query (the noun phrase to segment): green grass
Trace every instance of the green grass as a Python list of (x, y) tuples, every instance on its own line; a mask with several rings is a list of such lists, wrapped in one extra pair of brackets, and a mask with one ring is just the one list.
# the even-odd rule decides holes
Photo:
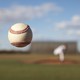
[[(53, 65), (49, 65), (45, 64), (47, 65), (37, 64), (25, 64), (17, 62), (16, 60), (21, 60), (25, 57), (26, 60), (26, 57), (24, 56), (21, 57), (20, 55), (17, 59), (17, 57), (9, 58), (12, 56), (8, 55), (9, 56), (5, 58), (3, 54), (3, 58), (0, 59), (0, 80), (80, 80), (80, 64), (75, 64), (71, 65), (73, 64), (67, 65), (60, 64)], [(32, 58), (34, 59), (36, 55), (31, 55), (31, 57), (28, 55), (27, 56), (29, 60), (29, 57)], [(50, 54), (49, 57), (51, 57)], [(78, 58), (80, 58), (79, 55)], [(39, 57), (38, 55), (37, 58)], [(2, 55), (1, 56), (2, 58)], [(47, 56), (48, 58), (48, 55)], [(68, 59), (68, 56), (67, 57)]]
[(70, 79), (75, 80), (80, 80), (80, 65), (41, 65), (27, 64), (23, 64), (17, 63), (14, 61), (0, 61), (0, 80), (54, 80), (52, 79), (57, 80), (72, 80)]

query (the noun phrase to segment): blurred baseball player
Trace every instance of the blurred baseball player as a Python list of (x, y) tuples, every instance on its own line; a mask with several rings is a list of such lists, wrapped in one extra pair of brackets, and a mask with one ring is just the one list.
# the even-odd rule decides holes
[(59, 59), (62, 63), (64, 60), (64, 50), (66, 50), (66, 45), (62, 45), (58, 46), (55, 50), (54, 48), (53, 54), (55, 55), (59, 55)]

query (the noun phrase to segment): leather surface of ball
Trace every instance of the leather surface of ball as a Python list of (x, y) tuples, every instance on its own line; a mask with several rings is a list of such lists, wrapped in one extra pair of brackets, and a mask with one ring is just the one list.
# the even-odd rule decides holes
[(30, 44), (32, 40), (32, 31), (29, 25), (22, 23), (17, 23), (12, 26), (11, 27), (8, 32), (8, 38), (10, 42), (13, 46), (20, 47), (24, 47)]

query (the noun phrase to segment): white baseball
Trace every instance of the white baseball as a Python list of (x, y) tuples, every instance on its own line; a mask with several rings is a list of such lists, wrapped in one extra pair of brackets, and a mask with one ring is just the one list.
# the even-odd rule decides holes
[(19, 47), (23, 47), (26, 46), (31, 43), (32, 37), (32, 32), (30, 26), (23, 23), (18, 23), (16, 24), (15, 24), (9, 29), (8, 34), (8, 38), (10, 42), (13, 46)]

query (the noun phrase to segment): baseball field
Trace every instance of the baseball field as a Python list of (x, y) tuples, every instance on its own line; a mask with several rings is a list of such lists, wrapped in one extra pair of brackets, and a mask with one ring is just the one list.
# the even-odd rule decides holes
[(65, 55), (65, 61), (62, 63), (59, 62), (58, 57), (55, 56), (51, 54), (0, 54), (0, 80), (80, 80), (80, 55)]

